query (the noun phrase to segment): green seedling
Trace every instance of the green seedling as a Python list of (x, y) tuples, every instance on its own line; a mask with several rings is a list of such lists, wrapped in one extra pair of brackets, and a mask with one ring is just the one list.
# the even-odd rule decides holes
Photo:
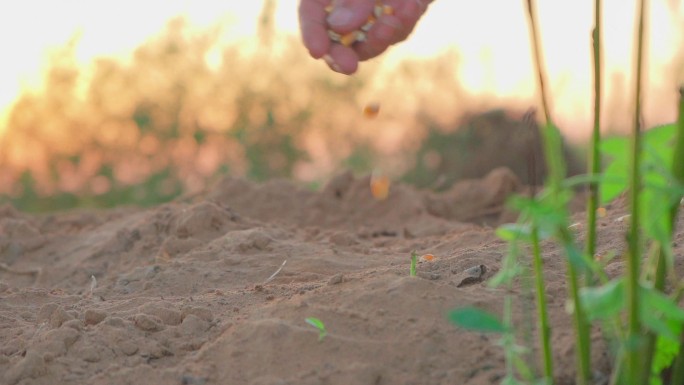
[(415, 251), (412, 251), (411, 256), (410, 272), (410, 276), (416, 276), (416, 271), (417, 255)]
[(325, 325), (320, 319), (313, 317), (309, 317), (305, 319), (305, 322), (313, 326), (318, 329), (319, 332), (318, 341), (322, 341), (325, 337), (327, 335), (327, 331)]
[[(543, 278), (542, 241), (554, 241), (564, 253), (567, 265), (569, 303), (576, 343), (576, 384), (583, 385), (594, 383), (592, 363), (591, 335), (595, 324), (601, 325), (602, 331), (616, 349), (611, 352), (613, 367), (610, 383), (630, 385), (684, 385), (684, 309), (679, 305), (684, 294), (684, 282), (675, 269), (673, 237), (684, 189), (684, 85), (680, 89), (679, 115), (676, 123), (642, 133), (641, 123), (641, 92), (644, 55), (643, 49), (646, 0), (638, 0), (637, 15), (635, 87), (631, 138), (600, 139), (601, 101), (601, 0), (594, 0), (595, 20), (592, 41), (594, 60), (594, 123), (588, 175), (567, 179), (562, 156), (560, 135), (553, 122), (544, 85), (545, 76), (533, 0), (527, 0), (535, 67), (545, 122), (541, 128), (548, 173), (544, 190), (527, 198), (519, 197), (509, 201), (509, 205), (521, 213), (518, 223), (501, 226), (496, 233), (509, 243), (510, 249), (498, 274), (490, 281), (490, 285), (512, 288), (515, 280), (524, 276), (531, 266), (536, 282), (538, 330), (542, 365), (529, 365), (527, 356), (515, 342), (517, 327), (512, 323), (511, 295), (506, 296), (502, 320), (489, 313), (473, 308), (458, 308), (449, 314), (450, 321), (462, 329), (498, 333), (506, 359), (506, 374), (502, 384), (538, 383), (552, 384), (554, 379), (549, 321), (546, 312), (546, 293)], [(596, 261), (597, 207), (611, 201), (624, 192), (628, 195), (629, 227), (626, 232), (625, 273), (610, 280), (603, 268), (607, 262), (604, 257)], [(587, 207), (587, 230), (584, 250), (579, 247), (574, 234), (568, 230), (570, 214), (567, 207), (576, 184), (588, 184), (590, 192)], [(522, 244), (531, 249), (532, 260), (527, 260), (516, 251)], [(543, 367), (543, 373), (536, 373), (528, 367)], [(613, 249), (604, 255), (617, 255)]]

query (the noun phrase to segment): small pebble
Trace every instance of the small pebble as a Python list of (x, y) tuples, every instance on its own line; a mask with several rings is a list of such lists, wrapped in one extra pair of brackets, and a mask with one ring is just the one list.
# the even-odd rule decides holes
[(344, 278), (342, 274), (335, 274), (335, 275), (331, 277), (328, 281), (328, 285), (333, 285), (338, 284), (343, 282), (343, 278)]
[(86, 309), (84, 316), (86, 325), (95, 325), (103, 321), (106, 317), (106, 313), (97, 310), (89, 309), (87, 311)]
[(135, 317), (135, 326), (142, 330), (152, 332), (162, 330), (163, 328), (162, 322), (159, 318), (145, 314), (137, 314)]

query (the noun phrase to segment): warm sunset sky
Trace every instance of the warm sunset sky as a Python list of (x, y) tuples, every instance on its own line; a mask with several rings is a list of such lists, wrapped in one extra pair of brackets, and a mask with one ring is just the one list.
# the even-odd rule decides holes
[[(78, 58), (85, 66), (94, 57), (103, 55), (125, 57), (146, 38), (160, 31), (171, 17), (181, 14), (186, 16), (195, 27), (205, 27), (219, 21), (226, 22), (225, 38), (246, 38), (254, 34), (261, 1), (229, 0), (220, 1), (160, 0), (115, 1), (91, 0), (29, 0), (20, 2), (4, 2), (0, 7), (0, 46), (3, 50), (0, 62), (0, 133), (4, 128), (3, 113), (22, 89), (31, 89), (39, 87), (41, 72), (51, 49), (79, 35)], [(528, 45), (528, 34), (522, 0), (482, 0), (474, 1), (436, 0), (411, 39), (388, 53), (388, 63), (409, 55), (429, 56), (449, 47), (459, 50), (463, 58), (461, 76), (466, 87), (476, 95), (534, 99), (534, 83)], [(554, 93), (553, 108), (561, 123), (572, 120), (575, 127), (588, 126), (591, 114), (591, 82), (589, 40), (593, 12), (591, 0), (562, 1), (554, 0), (539, 0), (539, 13), (551, 88)], [(652, 0), (651, 4), (650, 67), (647, 79), (649, 97), (658, 101), (646, 104), (648, 125), (673, 120), (676, 81), (684, 81), (681, 70), (673, 67), (672, 58), (676, 50), (684, 46), (684, 0)], [(635, 13), (635, 0), (604, 0), (606, 56), (606, 81), (629, 74), (632, 60), (632, 23)], [(297, 33), (296, 0), (278, 0), (277, 24), (284, 32)], [(632, 88), (614, 92), (622, 100)], [(581, 128), (570, 136), (584, 137)], [(609, 98), (612, 83), (606, 83)], [(675, 79), (673, 74), (678, 70), (680, 79)], [(623, 108), (618, 102), (612, 109)]]

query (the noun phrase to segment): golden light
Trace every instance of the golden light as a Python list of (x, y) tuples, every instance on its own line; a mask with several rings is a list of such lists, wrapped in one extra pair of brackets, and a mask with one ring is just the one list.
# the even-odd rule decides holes
[[(198, 60), (223, 80), (231, 76), (223, 66), (227, 61), (255, 78), (240, 85), (255, 94), (268, 93), (274, 98), (285, 94), (289, 105), (270, 108), (258, 100), (245, 108), (234, 101), (238, 92), (226, 86), (217, 91), (206, 72), (189, 75), (186, 79), (194, 88), (184, 110), (170, 118), (164, 109), (146, 113), (166, 128), (174, 118), (187, 128), (201, 126), (211, 134), (231, 125), (242, 113), (252, 126), (267, 126), (270, 120), (292, 115), (303, 106), (328, 110), (310, 120), (307, 135), (298, 143), (311, 157), (311, 163), (298, 165), (292, 175), (310, 181), (334, 169), (336, 161), (351, 154), (349, 137), (372, 139), (375, 151), (388, 156), (416, 136), (417, 117), (426, 114), (439, 124), (452, 125), (461, 113), (492, 108), (512, 108), (523, 110), (538, 103), (536, 81), (531, 60), (528, 28), (523, 0), (435, 1), (410, 38), (371, 63), (362, 63), (358, 77), (370, 84), (357, 95), (330, 95), (305, 85), (299, 89), (290, 86), (312, 80), (310, 70), (288, 71), (294, 60), (325, 70), (325, 64), (312, 62), (301, 45), (286, 53), (268, 48), (262, 61), (247, 61), (257, 50), (260, 12), (265, 4), (276, 4), (274, 24), (278, 37), (298, 35), (297, 0), (194, 2), (184, 0), (112, 1), (94, 0), (86, 1), (67, 0), (56, 2), (43, 1), (7, 2), (0, 6), (0, 46), (4, 50), (0, 62), (0, 140), (8, 129), (8, 113), (21, 94), (43, 92), (47, 72), (69, 44), (74, 48), (74, 61), (83, 77), (77, 81), (87, 83), (98, 58), (105, 57), (129, 63), (135, 59), (134, 50), (160, 34), (172, 19), (182, 16), (189, 31), (203, 32), (214, 28), (218, 36)], [(129, 120), (98, 121), (96, 110), (74, 128), (69, 116), (76, 113), (61, 105), (58, 96), (46, 103), (45, 114), (63, 114), (38, 129), (36, 135), (16, 139), (0, 157), (0, 161), (47, 163), (45, 155), (32, 153), (38, 139), (44, 139), (52, 150), (66, 153), (84, 144), (66, 130), (98, 130), (100, 144), (125, 143), (138, 149), (141, 158), (160, 152), (180, 164), (180, 173), (195, 179), (213, 174), (225, 154), (230, 152), (232, 172), (244, 172), (247, 167), (238, 144), (231, 142), (200, 143), (189, 136), (178, 142), (172, 152), (157, 151), (161, 142), (141, 130), (133, 118), (141, 100), (161, 98), (167, 107), (171, 105), (173, 82), (139, 75), (133, 81), (101, 91), (112, 99), (106, 112)], [(593, 19), (592, 0), (568, 2), (538, 0), (539, 18), (553, 115), (570, 140), (584, 140), (590, 131), (592, 112), (591, 31)], [(684, 6), (675, 0), (651, 1), (644, 116), (647, 127), (674, 120), (676, 87), (684, 78)], [(632, 43), (635, 0), (604, 0), (604, 129), (609, 130), (629, 127), (631, 101)], [(139, 166), (138, 158), (132, 157), (111, 172), (134, 181), (146, 178), (155, 165)], [(80, 173), (94, 178), (92, 191), (105, 191), (108, 187), (95, 166), (85, 171), (65, 164), (58, 169), (65, 177)], [(389, 176), (383, 176), (372, 184), (376, 198), (384, 199), (389, 191)], [(144, 88), (154, 83), (156, 93), (133, 100), (131, 88)], [(263, 162), (277, 168), (286, 163), (282, 154), (272, 153)], [(325, 103), (325, 97), (343, 98), (355, 108), (335, 108), (335, 102)], [(401, 76), (402, 65), (411, 60), (423, 67)], [(65, 178), (63, 190), (75, 190), (81, 187), (76, 178)], [(332, 88), (348, 78), (327, 72)], [(239, 54), (227, 58), (224, 47), (240, 47)], [(50, 175), (45, 164), (33, 170), (38, 176)], [(275, 84), (281, 73), (291, 77), (290, 82)], [(18, 178), (0, 175), (0, 183)], [(327, 141), (335, 142), (335, 149), (324, 147)], [(191, 162), (181, 161), (182, 157), (195, 157)], [(78, 98), (86, 98), (84, 85)], [(70, 108), (81, 108), (79, 103), (71, 103)], [(440, 60), (425, 60), (439, 56)]]
[[(0, 67), (0, 133), (4, 129), (7, 109), (20, 92), (40, 88), (41, 74), (51, 50), (76, 38), (79, 64), (86, 66), (95, 57), (104, 55), (126, 58), (137, 45), (160, 30), (169, 19), (177, 15), (184, 15), (196, 29), (219, 22), (229, 25), (223, 39), (234, 39), (254, 35), (261, 2), (239, 1), (208, 2), (166, 1), (110, 1), (94, 0), (89, 2), (69, 1), (56, 2), (40, 1), (14, 2), (0, 6), (0, 45), (5, 49)], [(527, 26), (522, 1), (492, 0), (465, 2), (439, 0), (434, 2), (410, 40), (387, 53), (386, 62), (389, 66), (406, 57), (427, 57), (450, 48), (457, 49), (460, 62), (453, 64), (466, 89), (477, 98), (503, 100), (516, 99), (528, 104), (535, 100), (535, 85), (530, 59)], [(588, 97), (591, 83), (589, 37), (592, 21), (592, 0), (560, 1), (539, 1), (539, 16), (551, 89), (554, 95), (553, 107), (561, 123), (573, 127), (570, 135), (585, 137), (590, 117)], [(674, 108), (665, 107), (674, 97), (674, 80), (684, 80), (671, 67), (673, 58), (682, 45), (682, 7), (671, 1), (652, 1), (650, 29), (649, 70), (647, 96), (658, 97), (659, 103), (646, 103), (646, 118), (652, 124), (673, 120)], [(632, 25), (635, 7), (634, 0), (604, 0), (605, 71), (607, 103), (625, 107), (624, 91), (629, 89), (632, 58)], [(286, 33), (297, 33), (296, 0), (282, 0), (277, 3), (277, 28)], [(616, 126), (623, 122), (620, 114), (606, 117), (606, 124)], [(216, 62), (221, 57), (215, 56), (206, 59)]]

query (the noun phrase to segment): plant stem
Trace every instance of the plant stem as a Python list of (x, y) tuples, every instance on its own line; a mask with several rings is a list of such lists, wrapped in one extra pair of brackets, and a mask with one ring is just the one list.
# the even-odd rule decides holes
[(529, 15), (532, 38), (534, 59), (536, 66), (538, 77), (542, 107), (547, 124), (552, 121), (545, 91), (545, 79), (544, 74), (541, 68), (541, 57), (540, 46), (536, 22), (534, 7), (531, 0), (527, 0), (528, 15)]
[(415, 251), (412, 251), (411, 255), (410, 272), (410, 276), (416, 276), (416, 271), (417, 255)]
[[(545, 78), (541, 60), (541, 46), (536, 25), (535, 11), (532, 0), (527, 0), (527, 8), (532, 38), (535, 65), (538, 77), (542, 105), (546, 122), (543, 130), (544, 148), (545, 155), (548, 165), (547, 187), (551, 197), (559, 207), (566, 204), (562, 201), (563, 189), (562, 182), (565, 177), (565, 167), (562, 155), (562, 141), (557, 129), (554, 125), (548, 106), (544, 82)], [(590, 326), (586, 320), (580, 304), (578, 274), (577, 269), (568, 256), (567, 260), (570, 297), (574, 310), (574, 323), (576, 335), (577, 369), (577, 385), (587, 385), (591, 377), (591, 370), (590, 366), (591, 356), (589, 332)], [(555, 230), (556, 236), (566, 249), (574, 247), (572, 237), (568, 232), (566, 223), (560, 223)]]
[[(601, 134), (600, 129), (601, 103), (601, 0), (595, 0), (595, 20), (594, 27), (592, 35), (594, 82), (594, 120), (591, 144), (591, 150), (589, 154), (589, 162), (590, 168), (589, 173), (590, 177), (600, 174), (600, 156), (599, 147)], [(596, 238), (596, 213), (599, 203), (599, 182), (593, 182), (589, 184), (589, 195), (587, 205), (587, 233), (585, 247), (585, 251), (588, 256), (593, 259), (595, 254)], [(594, 284), (594, 279), (590, 268), (586, 273), (586, 284), (589, 286)]]
[(647, 377), (643, 376), (642, 363), (643, 358), (642, 331), (639, 314), (639, 291), (640, 285), (639, 281), (640, 269), (640, 236), (639, 232), (640, 216), (639, 198), (641, 187), (640, 161), (641, 157), (641, 129), (640, 125), (643, 49), (644, 14), (646, 0), (638, 0), (638, 20), (635, 95), (635, 104), (633, 122), (630, 174), (630, 204), (631, 218), (628, 236), (628, 250), (626, 284), (628, 324), (626, 364), (623, 368), (627, 371), (625, 378), (629, 385), (642, 385)]
[(550, 340), (550, 329), (548, 319), (543, 270), (543, 262), (541, 256), (539, 235), (537, 227), (533, 227), (531, 232), (533, 251), (533, 259), (536, 282), (536, 290), (538, 321), (538, 326), (541, 337), (541, 341), (543, 356), (544, 382), (551, 385), (553, 379), (553, 361)]

